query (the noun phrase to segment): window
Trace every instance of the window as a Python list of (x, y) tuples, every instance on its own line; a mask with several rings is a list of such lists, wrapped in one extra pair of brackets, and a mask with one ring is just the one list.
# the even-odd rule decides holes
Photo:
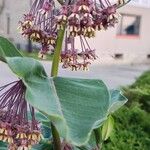
[(117, 59), (122, 59), (123, 58), (123, 54), (119, 53), (118, 53), (114, 55), (114, 58)]
[(140, 24), (141, 18), (140, 16), (134, 15), (122, 14), (121, 20), (118, 30), (118, 35), (122, 35), (135, 36), (139, 36), (140, 32)]
[(149, 55), (148, 53), (147, 58), (150, 59), (150, 54)]

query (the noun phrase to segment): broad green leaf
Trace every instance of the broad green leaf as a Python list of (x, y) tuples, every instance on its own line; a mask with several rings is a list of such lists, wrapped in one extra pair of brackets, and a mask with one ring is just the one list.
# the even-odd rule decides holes
[(100, 80), (75, 79), (71, 78), (66, 78), (56, 77), (58, 78), (54, 78), (54, 82), (55, 86), (59, 99), (64, 118), (65, 118), (66, 124), (67, 122), (68, 134), (67, 132), (68, 139), (73, 139), (75, 145), (81, 145), (86, 142), (87, 142), (93, 129), (101, 125), (101, 124), (105, 119), (107, 112), (109, 104), (109, 93), (107, 88), (104, 83)]
[(56, 120), (60, 118), (61, 120), (62, 113), (59, 105), (58, 104), (58, 98), (55, 90), (53, 86), (53, 82), (49, 80), (42, 65), (37, 61), (31, 58), (26, 58), (16, 57), (14, 58), (7, 58), (7, 62), (9, 66), (16, 75), (23, 80), (24, 84), (25, 84), (27, 89), (26, 92), (26, 97), (29, 103), (39, 110), (45, 112), (52, 117), (57, 118)]
[(0, 150), (8, 150), (8, 148), (3, 146), (0, 146)]
[(1, 36), (0, 37), (0, 60), (4, 62), (6, 62), (6, 57), (14, 57), (19, 56), (17, 57), (22, 57), (22, 56), (17, 49), (10, 41), (5, 38)]
[(121, 91), (117, 90), (111, 90), (110, 92), (111, 96), (109, 109), (108, 113), (110, 114), (114, 112), (121, 107), (127, 102), (127, 98), (123, 95)]
[(104, 123), (102, 127), (102, 140), (105, 141), (109, 138), (113, 130), (114, 124), (114, 120), (112, 116), (110, 115)]
[[(111, 90), (110, 92), (111, 96), (110, 101), (110, 105), (108, 110), (108, 117), (105, 123), (104, 122), (104, 127), (107, 121), (108, 121), (110, 116), (109, 115), (111, 114), (118, 109), (124, 104), (128, 101), (127, 100), (122, 94), (119, 90)], [(88, 143), (85, 145), (85, 149), (86, 148), (88, 149), (86, 150), (91, 149), (93, 148), (93, 150), (96, 146), (96, 140), (94, 134), (94, 132), (93, 132)], [(101, 132), (102, 128), (101, 130), (102, 127), (100, 127), (95, 130), (99, 131), (99, 132), (100, 135), (98, 135), (102, 138), (102, 130)], [(104, 130), (105, 126), (104, 128), (103, 126), (103, 132)], [(103, 137), (104, 140), (104, 136)], [(112, 121), (113, 123), (113, 120)], [(104, 135), (104, 132), (103, 134)]]
[(68, 78), (58, 77), (48, 78), (44, 70), (42, 65), (37, 61), (31, 58), (25, 58), (17, 57), (15, 58), (7, 58), (7, 62), (12, 70), (18, 77), (22, 79), (27, 88), (26, 93), (26, 99), (29, 103), (40, 111), (44, 113), (54, 124), (59, 132), (62, 138), (63, 137), (68, 141), (77, 146), (81, 146), (88, 142), (93, 129), (100, 127), (107, 118), (109, 112), (109, 108), (115, 104), (118, 99), (113, 99), (113, 102), (111, 99), (110, 93), (105, 84), (100, 80)]

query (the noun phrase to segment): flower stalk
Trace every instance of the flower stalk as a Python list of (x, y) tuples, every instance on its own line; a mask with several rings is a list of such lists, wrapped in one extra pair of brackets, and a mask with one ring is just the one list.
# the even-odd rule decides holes
[(55, 52), (54, 50), (54, 55), (52, 63), (51, 76), (54, 77), (58, 75), (58, 70), (59, 66), (60, 58), (62, 47), (62, 45), (64, 37), (65, 31), (65, 27), (64, 29), (59, 31), (58, 36), (56, 43)]
[[(63, 41), (65, 32), (65, 26), (64, 29), (59, 31), (58, 38), (57, 37), (56, 47), (54, 53), (53, 61), (52, 62), (51, 77), (56, 77), (58, 75), (58, 71), (59, 67), (60, 57), (62, 46)], [(53, 124), (54, 123), (51, 123), (51, 127), (53, 139), (54, 147), (55, 150), (61, 150), (61, 141), (59, 135), (59, 134), (56, 128)]]
[[(62, 46), (64, 35), (65, 31), (65, 27), (64, 29), (59, 31), (57, 40), (55, 49), (54, 54), (53, 60), (52, 63), (51, 73), (51, 77), (54, 77), (58, 75), (58, 71), (59, 65), (60, 57)], [(59, 135), (59, 134), (56, 128), (53, 124), (54, 123), (51, 123), (51, 127), (53, 139), (54, 145), (54, 149), (59, 150), (61, 150), (61, 141)], [(62, 0), (58, 0), (58, 1), (61, 5), (63, 2)]]

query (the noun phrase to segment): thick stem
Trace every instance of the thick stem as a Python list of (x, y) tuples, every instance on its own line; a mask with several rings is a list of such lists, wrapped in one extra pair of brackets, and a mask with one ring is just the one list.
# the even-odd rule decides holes
[[(65, 27), (64, 29), (59, 31), (57, 40), (56, 44), (56, 48), (55, 48), (53, 60), (52, 65), (51, 73), (51, 77), (56, 77), (58, 74), (58, 70), (59, 66), (60, 56), (62, 48), (63, 38), (64, 40)], [(55, 126), (51, 123), (51, 127), (53, 139), (54, 146), (54, 150), (61, 150), (61, 142), (59, 134)]]
[(57, 42), (56, 43), (56, 47), (54, 53), (53, 62), (52, 63), (51, 76), (54, 77), (58, 75), (58, 71), (60, 58), (61, 51), (62, 47), (63, 39), (64, 37), (65, 29), (61, 30), (60, 30), (58, 34)]

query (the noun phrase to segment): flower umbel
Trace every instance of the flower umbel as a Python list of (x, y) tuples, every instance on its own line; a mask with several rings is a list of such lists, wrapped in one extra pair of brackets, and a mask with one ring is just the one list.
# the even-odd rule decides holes
[[(42, 47), (38, 57), (44, 58), (48, 51), (54, 52), (56, 46), (56, 42), (58, 35), (59, 30), (65, 29), (67, 33), (67, 40), (64, 40), (65, 50), (62, 49), (61, 59), (63, 63), (63, 68), (71, 67), (73, 71), (81, 68), (85, 69), (90, 63), (87, 59), (95, 58), (95, 51), (91, 50), (87, 42), (86, 38), (92, 38), (96, 36), (96, 31), (106, 30), (110, 27), (114, 27), (118, 23), (118, 19), (119, 15), (117, 12), (118, 8), (125, 3), (125, 0), (116, 0), (116, 3), (113, 3), (109, 0), (69, 0), (63, 1), (62, 5), (57, 9), (55, 5), (56, 1), (52, 0), (35, 0), (33, 4), (29, 13), (24, 16), (23, 21), (20, 22), (20, 27), (22, 35), (23, 35), (31, 39), (32, 41), (40, 43)], [(84, 61), (84, 63), (77, 63), (81, 60), (75, 48), (68, 49), (65, 45), (68, 45), (68, 39), (73, 39), (70, 41), (74, 41), (77, 36), (81, 39), (82, 47), (83, 47), (80, 54), (81, 57)], [(73, 47), (74, 42), (71, 42), (71, 46)], [(87, 48), (83, 45), (88, 45), (88, 48)]]
[(33, 4), (31, 9), (29, 13), (25, 15), (24, 16), (23, 21), (20, 21), (19, 26), (19, 28), (23, 36), (30, 38), (33, 41), (41, 44), (42, 45), (41, 52), (42, 50), (42, 54), (45, 53), (50, 50), (50, 46), (55, 47), (55, 44), (57, 36), (55, 32), (56, 31), (55, 29), (56, 27), (54, 23), (55, 23), (55, 19), (54, 15), (55, 7), (54, 2), (51, 0), (36, 0)]
[(90, 63), (91, 60), (95, 60), (97, 56), (96, 57), (95, 50), (92, 50), (89, 45), (86, 38), (84, 36), (80, 36), (80, 39), (81, 49), (76, 48), (75, 43), (75, 37), (67, 37), (67, 33), (66, 32), (65, 45), (63, 52), (62, 50), (61, 57), (61, 61), (63, 64), (63, 68), (67, 68), (69, 67), (73, 70), (71, 71), (84, 70), (88, 70), (88, 65), (92, 63)]
[[(30, 149), (33, 145), (38, 144), (40, 141), (42, 136), (40, 131), (39, 124), (35, 117), (35, 112), (34, 108), (30, 105), (29, 105), (25, 99), (25, 92), (26, 88), (21, 80), (20, 81), (14, 82), (0, 88), (0, 140), (8, 143), (8, 149), (11, 150), (26, 150)], [(31, 120), (29, 120), (29, 117), (31, 117)]]

